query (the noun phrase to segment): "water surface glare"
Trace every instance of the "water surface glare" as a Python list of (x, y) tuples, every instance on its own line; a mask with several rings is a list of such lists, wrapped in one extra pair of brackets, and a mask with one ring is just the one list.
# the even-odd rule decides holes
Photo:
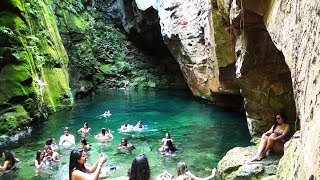
[[(13, 175), (4, 177), (7, 179), (68, 179), (68, 168), (70, 151), (65, 151), (59, 150), (62, 160), (58, 170), (49, 170), (44, 173), (36, 173), (33, 164), (37, 150), (42, 150), (46, 139), (52, 137), (58, 141), (63, 132), (65, 125), (71, 128), (71, 134), (75, 135), (76, 141), (76, 145), (79, 146), (79, 140), (83, 137), (75, 132), (87, 122), (93, 131), (86, 138), (93, 148), (92, 150), (87, 152), (88, 157), (87, 163), (91, 164), (95, 162), (100, 152), (104, 152), (108, 157), (107, 163), (117, 166), (117, 170), (110, 172), (110, 179), (126, 179), (127, 170), (131, 165), (132, 160), (139, 154), (143, 154), (147, 155), (151, 169), (152, 176), (155, 177), (161, 172), (166, 169), (174, 175), (176, 175), (175, 167), (179, 161), (185, 161), (188, 165), (188, 169), (196, 175), (202, 177), (207, 176), (211, 174), (211, 169), (217, 166), (218, 161), (223, 157), (228, 150), (236, 146), (245, 146), (249, 145), (250, 138), (246, 123), (246, 119), (242, 113), (232, 111), (217, 107), (194, 98), (189, 94), (183, 91), (121, 91), (109, 90), (108, 91), (98, 92), (95, 96), (77, 101), (73, 109), (56, 113), (48, 118), (50, 119), (40, 128), (35, 129), (29, 137), (25, 139), (19, 148), (12, 149), (15, 156), (19, 158), (22, 162), (18, 164), (19, 170)], [(170, 133), (178, 150), (175, 157), (163, 157), (159, 154), (158, 149), (161, 145), (161, 140), (164, 136), (166, 132)], [(94, 137), (96, 134), (100, 133), (102, 127), (110, 128), (115, 138), (106, 145), (100, 145)], [(135, 125), (140, 120), (148, 127), (146, 131), (138, 132), (121, 133), (118, 130), (122, 124), (127, 123)], [(116, 152), (116, 147), (120, 142), (122, 138), (127, 138), (129, 143), (135, 144), (136, 149), (127, 155)], [(107, 110), (110, 110), (112, 114), (109, 118), (101, 118), (98, 116)], [(0, 179), (4, 179), (3, 175)]]

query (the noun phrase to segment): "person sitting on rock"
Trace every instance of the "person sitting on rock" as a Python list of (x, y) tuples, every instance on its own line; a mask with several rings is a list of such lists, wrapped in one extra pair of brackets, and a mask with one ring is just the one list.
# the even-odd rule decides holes
[(282, 113), (278, 113), (275, 117), (274, 124), (271, 128), (271, 129), (264, 133), (262, 135), (258, 149), (258, 150), (255, 156), (247, 162), (258, 161), (259, 161), (263, 159), (266, 155), (268, 151), (272, 151), (276, 153), (283, 153), (284, 145), (284, 144), (288, 138), (290, 131), (290, 126), (286, 121), (286, 117), (285, 113), (281, 112)]

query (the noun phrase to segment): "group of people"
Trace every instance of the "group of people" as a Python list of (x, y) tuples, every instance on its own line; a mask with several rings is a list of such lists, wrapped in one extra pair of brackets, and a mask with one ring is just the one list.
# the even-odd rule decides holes
[[(70, 130), (67, 126), (64, 130), (64, 134), (60, 138), (59, 144), (62, 149), (73, 149), (70, 154), (69, 165), (69, 179), (97, 179), (108, 170), (104, 165), (108, 158), (102, 153), (100, 155), (97, 161), (91, 166), (86, 166), (85, 164), (87, 160), (85, 152), (91, 149), (91, 145), (87, 143), (86, 139), (80, 139), (80, 148), (74, 150), (75, 140), (74, 136), (70, 134)], [(246, 162), (260, 161), (270, 152), (283, 153), (283, 149), (284, 143), (288, 140), (290, 132), (290, 125), (286, 121), (287, 116), (283, 113), (278, 113), (275, 117), (274, 124), (267, 132), (263, 133), (259, 145), (256, 155)], [(57, 145), (54, 139), (50, 138), (46, 142), (43, 150), (37, 151), (35, 160), (34, 161), (34, 165), (37, 169), (41, 169), (45, 165), (53, 165), (60, 162), (60, 156), (57, 151), (59, 147)], [(132, 161), (132, 165), (128, 172), (129, 180), (148, 180), (151, 178), (148, 158), (144, 155), (139, 155)], [(16, 169), (15, 164), (21, 160), (14, 157), (10, 151), (4, 149), (2, 156), (4, 160), (4, 164), (0, 168), (1, 171), (12, 170)], [(173, 140), (168, 132), (162, 140), (162, 145), (159, 149), (159, 153), (174, 153), (177, 149), (173, 144)], [(187, 170), (187, 165), (183, 162), (179, 162), (177, 166), (177, 179), (199, 179)], [(102, 128), (100, 134), (96, 135), (96, 138), (100, 141), (106, 141), (111, 140), (113, 136), (110, 129)], [(128, 143), (127, 139), (123, 138), (117, 148), (117, 150), (127, 149), (132, 150), (136, 148), (132, 144)], [(166, 170), (157, 176), (157, 180), (170, 179), (174, 177)], [(78, 133), (87, 134), (92, 130), (89, 127), (88, 123), (85, 123), (82, 128), (78, 130)], [(210, 176), (202, 179), (211, 179), (215, 174), (215, 168)], [(140, 120), (137, 124), (138, 127), (142, 126), (142, 122)]]
[(125, 124), (121, 125), (121, 126), (119, 130), (119, 131), (124, 132), (139, 131), (141, 131), (145, 129), (145, 125), (143, 125), (142, 121), (138, 121), (138, 123), (134, 126), (129, 124)]

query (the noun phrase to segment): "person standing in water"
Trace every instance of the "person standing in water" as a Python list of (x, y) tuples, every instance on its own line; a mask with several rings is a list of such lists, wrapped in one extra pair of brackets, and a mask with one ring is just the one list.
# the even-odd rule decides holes
[(70, 152), (69, 166), (69, 179), (72, 180), (86, 180), (90, 179), (94, 180), (98, 180), (102, 169), (103, 164), (107, 161), (107, 157), (102, 154), (100, 154), (99, 159), (91, 166), (86, 166), (85, 164), (87, 161), (87, 157), (85, 152), (81, 149), (75, 149)]
[(105, 142), (110, 140), (114, 137), (113, 136), (111, 132), (109, 128), (107, 133), (105, 128), (102, 128), (101, 131), (101, 133), (97, 135), (96, 136), (97, 139), (101, 142)]
[(86, 135), (90, 133), (89, 132), (91, 131), (91, 129), (88, 124), (89, 123), (84, 123), (83, 127), (78, 130), (78, 133), (82, 135)]
[(59, 145), (62, 146), (63, 149), (68, 149), (72, 148), (75, 144), (75, 139), (73, 135), (71, 134), (70, 133), (70, 129), (67, 127), (65, 127), (64, 132), (64, 136), (63, 134), (60, 138)]

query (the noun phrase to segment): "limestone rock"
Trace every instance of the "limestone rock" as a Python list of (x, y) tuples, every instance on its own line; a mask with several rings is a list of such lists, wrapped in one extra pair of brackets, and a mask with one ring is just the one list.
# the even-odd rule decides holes
[(237, 147), (230, 150), (227, 153), (218, 163), (218, 172), (222, 179), (269, 179), (273, 179), (276, 173), (277, 167), (279, 160), (279, 156), (275, 155), (270, 155), (264, 158), (262, 161), (258, 162), (244, 163), (254, 156), (257, 150), (256, 146), (250, 146), (248, 147)]

